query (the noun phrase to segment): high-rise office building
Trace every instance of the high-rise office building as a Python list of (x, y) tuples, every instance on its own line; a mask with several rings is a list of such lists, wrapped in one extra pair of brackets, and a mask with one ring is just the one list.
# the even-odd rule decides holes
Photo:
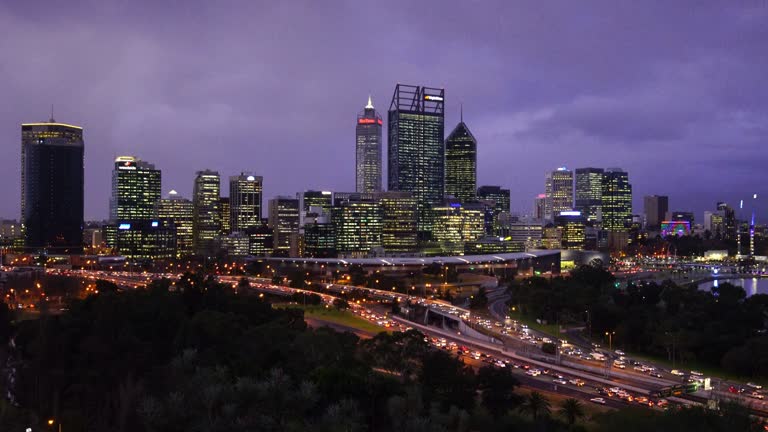
[(290, 254), (291, 242), (291, 236), (299, 231), (300, 216), (299, 199), (283, 196), (279, 196), (269, 200), (269, 226), (273, 231), (273, 252), (275, 256), (287, 256)]
[(546, 211), (546, 194), (538, 194), (534, 200), (533, 218), (539, 220), (544, 220)]
[(445, 142), (445, 192), (446, 196), (452, 196), (462, 202), (468, 202), (476, 199), (477, 185), (477, 141), (461, 118), (460, 122), (449, 135)]
[(112, 192), (110, 202), (110, 218), (113, 222), (122, 221), (136, 221), (157, 218), (156, 210), (157, 202), (161, 197), (161, 172), (152, 164), (131, 156), (120, 156), (115, 159), (112, 174)]
[(499, 186), (489, 186), (482, 186), (477, 189), (477, 198), (480, 200), (485, 200), (492, 201), (494, 209), (498, 212), (509, 212), (511, 204), (510, 195), (510, 190), (502, 188)]
[(652, 195), (644, 197), (644, 208), (646, 229), (651, 230), (657, 230), (660, 228), (661, 222), (665, 220), (667, 212), (669, 211), (669, 202), (667, 196), (662, 196)]
[(160, 199), (157, 204), (157, 213), (158, 219), (171, 220), (176, 230), (176, 256), (180, 258), (189, 255), (194, 254), (193, 243), (193, 233), (194, 207), (192, 201), (181, 196), (174, 190), (171, 190), (166, 198)]
[(595, 223), (600, 221), (602, 216), (602, 181), (604, 170), (601, 168), (590, 168), (577, 168), (575, 171), (575, 210), (579, 211), (588, 223)]
[(380, 199), (380, 203), (382, 214), (382, 237), (381, 242), (385, 252), (389, 255), (403, 255), (412, 254), (416, 252), (418, 248), (417, 229), (416, 218), (417, 220), (417, 211), (416, 200), (409, 193), (401, 192), (384, 192)]
[(611, 232), (628, 232), (632, 216), (632, 188), (628, 178), (628, 173), (620, 168), (610, 168), (605, 170), (603, 178), (602, 203), (602, 225), (605, 230)]
[(545, 207), (545, 219), (554, 221), (554, 217), (563, 211), (568, 211), (572, 210), (574, 206), (573, 197), (573, 172), (564, 167), (560, 167), (553, 171), (547, 173), (545, 180), (545, 192), (546, 196)]
[(356, 192), (378, 192), (382, 190), (382, 118), (375, 109), (369, 95), (368, 102), (362, 113), (357, 116), (356, 129)]
[(447, 206), (435, 207), (433, 210), (435, 214), (433, 234), (435, 239), (439, 246), (440, 253), (446, 255), (463, 255), (465, 248), (465, 242), (471, 242), (479, 240), (485, 233), (485, 216), (482, 211), (464, 208), (459, 203), (451, 203)]
[(411, 192), (417, 203), (417, 227), (422, 238), (429, 238), (431, 229), (432, 206), (441, 202), (444, 195), (444, 100), (445, 94), (443, 89), (398, 84), (395, 89), (388, 113), (388, 180), (389, 190)]
[(221, 225), (221, 229), (220, 233), (222, 237), (229, 235), (231, 232), (230, 218), (231, 214), (230, 203), (230, 197), (220, 197), (219, 202), (219, 220)]
[(561, 249), (572, 249), (579, 250), (585, 248), (585, 228), (586, 218), (582, 216), (581, 211), (565, 211), (560, 213), (555, 218), (555, 224), (560, 230)]
[(217, 171), (206, 170), (197, 172), (194, 184), (193, 195), (193, 242), (196, 255), (210, 256), (216, 252), (216, 243), (222, 231), (220, 191), (220, 177)]
[(177, 232), (173, 221), (169, 219), (158, 219), (141, 219), (118, 222), (115, 237), (115, 242), (113, 246), (119, 254), (129, 259), (142, 260), (167, 259), (176, 257)]
[(335, 248), (340, 257), (364, 257), (369, 255), (373, 249), (382, 247), (382, 211), (376, 199), (366, 199), (356, 200), (352, 199), (333, 207), (331, 213), (335, 236)]
[(312, 222), (312, 217), (322, 215), (330, 217), (330, 212), (333, 205), (333, 192), (329, 191), (324, 191), (308, 190), (301, 193), (297, 193), (296, 198), (300, 200), (301, 216), (301, 224), (302, 228), (306, 224)]
[(244, 173), (237, 176), (230, 176), (229, 181), (230, 192), (229, 201), (229, 223), (231, 232), (243, 232), (253, 227), (257, 227), (261, 225), (262, 192), (263, 188), (263, 177)]
[(722, 214), (723, 220), (723, 231), (722, 238), (731, 240), (737, 238), (737, 222), (735, 216), (735, 210), (726, 203), (724, 202), (717, 202), (717, 210)]
[(28, 250), (35, 251), (45, 249), (53, 253), (82, 253), (84, 190), (84, 151), (83, 128), (58, 122), (51, 118), (48, 123), (29, 123), (21, 125), (21, 221), (25, 245)]

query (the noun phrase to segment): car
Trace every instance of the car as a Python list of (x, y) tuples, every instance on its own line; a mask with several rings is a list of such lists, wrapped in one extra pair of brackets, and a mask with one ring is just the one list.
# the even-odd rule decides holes
[(683, 376), (684, 374), (684, 372), (682, 372), (676, 369), (672, 369), (674, 370), (671, 370), (671, 374), (678, 376)]
[(616, 351), (615, 349), (615, 354), (616, 354), (620, 356), (624, 356), (626, 354), (622, 351), (617, 349)]
[(572, 379), (568, 381), (571, 384), (580, 387), (585, 385), (585, 383), (583, 380), (579, 379)]
[(760, 385), (750, 382), (749, 381), (746, 385), (749, 387), (756, 389), (762, 389), (762, 385)]
[(651, 372), (650, 371), (649, 376), (657, 378), (663, 378), (663, 377), (660, 373), (656, 372)]
[(603, 405), (607, 404), (606, 403), (605, 399), (601, 397), (596, 397), (590, 399), (591, 402)]
[(703, 373), (696, 371), (690, 371), (690, 374), (695, 376), (700, 377), (704, 375)]
[(613, 366), (620, 369), (626, 369), (626, 365), (623, 363), (614, 363), (614, 365)]
[(761, 394), (756, 391), (754, 391), (748, 394), (749, 397), (757, 399), (762, 400), (764, 399), (764, 395)]
[(554, 379), (553, 382), (557, 384), (566, 385), (567, 383), (568, 382), (562, 379)]

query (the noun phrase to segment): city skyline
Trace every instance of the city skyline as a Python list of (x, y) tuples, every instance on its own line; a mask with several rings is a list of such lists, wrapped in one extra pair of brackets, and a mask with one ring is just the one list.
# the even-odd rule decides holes
[[(324, 13), (310, 4), (300, 18), (305, 30), (279, 30), (284, 37), (277, 52), (260, 43), (254, 48), (278, 73), (266, 71), (263, 62), (245, 63), (242, 70), (264, 73), (252, 75), (218, 66), (187, 75), (176, 75), (193, 57), (184, 49), (167, 61), (161, 61), (184, 36), (199, 42), (191, 33), (196, 12), (180, 18), (178, 37), (159, 28), (141, 28), (142, 13), (113, 6), (75, 5), (59, 17), (28, 14), (32, 9), (0, 6), (0, 23), (11, 30), (7, 48), (56, 45), (53, 41), (80, 48), (74, 58), (50, 54), (63, 66), (61, 75), (34, 66), (40, 57), (20, 55), (16, 66), (0, 71), (0, 87), (14, 103), (0, 108), (0, 138), (7, 144), (2, 146), (0, 218), (19, 219), (19, 124), (46, 120), (51, 102), (58, 121), (85, 127), (85, 219), (107, 219), (113, 158), (126, 153), (153, 162), (163, 173), (163, 195), (172, 188), (191, 198), (194, 172), (210, 167), (226, 177), (247, 170), (264, 177), (264, 200), (309, 189), (343, 191), (354, 189), (354, 134), (348, 123), (368, 94), (384, 103), (397, 82), (422, 83), (446, 89), (445, 121), (449, 127), (458, 123), (460, 102), (478, 140), (478, 184), (499, 185), (512, 191), (512, 211), (530, 213), (533, 199), (541, 191), (541, 175), (555, 167), (621, 166), (631, 174), (634, 214), (641, 214), (643, 195), (669, 195), (670, 209), (695, 211), (697, 218), (723, 200), (738, 210), (738, 200), (745, 199), (744, 219), (753, 192), (768, 197), (760, 176), (768, 158), (758, 145), (765, 142), (765, 89), (754, 80), (767, 61), (753, 51), (765, 37), (765, 9), (697, 7), (694, 20), (688, 6), (666, 5), (663, 10), (670, 22), (687, 17), (683, 38), (674, 24), (658, 23), (649, 11), (639, 14), (630, 6), (590, 11), (621, 21), (632, 13), (638, 29), (653, 21), (657, 36), (630, 35), (609, 24), (599, 24), (590, 32), (581, 32), (586, 17), (573, 16), (558, 36), (547, 37), (525, 20), (553, 24), (565, 19), (554, 11), (535, 18), (532, 7), (502, 5), (500, 11), (446, 5), (434, 21), (465, 19), (472, 38), (441, 33), (431, 37), (432, 23), (423, 28), (408, 25), (407, 13), (424, 6), (412, 5), (406, 11), (376, 10), (409, 31), (408, 36), (431, 47), (441, 62), (413, 57), (413, 65), (395, 61), (398, 53), (389, 49), (357, 66), (351, 47), (370, 43), (368, 38), (324, 48), (303, 36), (320, 28), (313, 20)], [(364, 29), (383, 39), (392, 29), (391, 23), (381, 18), (345, 24), (327, 36), (329, 43)], [(282, 52), (306, 51), (301, 42), (330, 56), (292, 55), (311, 65), (321, 64), (311, 82), (292, 87), (291, 78), (302, 79)], [(66, 18), (77, 13), (101, 39), (38, 25)], [(457, 44), (486, 47), (475, 52), (473, 68), (444, 69), (454, 60), (450, 48)], [(235, 37), (222, 21), (238, 19), (232, 13), (204, 10), (212, 16), (213, 41), (222, 43)], [(610, 30), (629, 46), (629, 56), (616, 44), (599, 40)], [(240, 92), (268, 97), (275, 90), (274, 105), (237, 97)], [(297, 6), (279, 5), (266, 11), (278, 17), (297, 12)], [(768, 204), (758, 199), (758, 222), (764, 222)], [(556, 70), (579, 53), (583, 55), (562, 74)], [(161, 8), (148, 25), (172, 12)], [(508, 28), (517, 28), (527, 37), (514, 39)], [(217, 48), (214, 43), (195, 46), (207, 53)], [(553, 47), (562, 45), (573, 52), (554, 53)], [(125, 21), (111, 30), (109, 18)], [(506, 56), (519, 65), (507, 71)], [(97, 12), (108, 19), (96, 24)], [(235, 55), (225, 50), (219, 60)], [(585, 55), (588, 46), (599, 54)], [(195, 84), (195, 92), (180, 93)], [(108, 63), (126, 66), (118, 71)], [(576, 46), (565, 38), (580, 40)], [(331, 91), (341, 97), (326, 97)]]

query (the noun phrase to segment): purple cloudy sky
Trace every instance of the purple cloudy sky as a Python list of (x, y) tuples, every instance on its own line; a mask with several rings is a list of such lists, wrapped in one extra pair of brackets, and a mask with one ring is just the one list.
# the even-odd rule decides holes
[(354, 186), (354, 119), (370, 92), (384, 118), (396, 82), (445, 87), (447, 104), (446, 135), (459, 119), (459, 100), (464, 103), (465, 120), (479, 141), (479, 184), (500, 184), (512, 190), (512, 209), (529, 213), (534, 195), (543, 191), (545, 171), (561, 165), (627, 168), (635, 190), (635, 213), (641, 213), (643, 194), (669, 194), (672, 209), (702, 212), (722, 199), (733, 204), (757, 191), (761, 221), (768, 212), (768, 2), (762, 1), (495, 1), (142, 1), (101, 0), (61, 2), (26, 0), (0, 3), (0, 185), (0, 217), (18, 218), (20, 123), (47, 119), (51, 103), (55, 105), (55, 120), (83, 125), (86, 132), (86, 218), (107, 217), (111, 163), (114, 156), (131, 154), (154, 163), (163, 170), (163, 187), (190, 196), (195, 170), (216, 168), (224, 178), (245, 169), (264, 176), (266, 197), (309, 189), (352, 190)]

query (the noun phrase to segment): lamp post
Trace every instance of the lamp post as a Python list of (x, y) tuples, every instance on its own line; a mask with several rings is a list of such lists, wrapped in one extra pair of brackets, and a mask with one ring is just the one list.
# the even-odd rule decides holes
[(612, 336), (615, 335), (615, 331), (609, 332), (606, 331), (605, 334), (609, 339), (609, 350), (612, 351)]

